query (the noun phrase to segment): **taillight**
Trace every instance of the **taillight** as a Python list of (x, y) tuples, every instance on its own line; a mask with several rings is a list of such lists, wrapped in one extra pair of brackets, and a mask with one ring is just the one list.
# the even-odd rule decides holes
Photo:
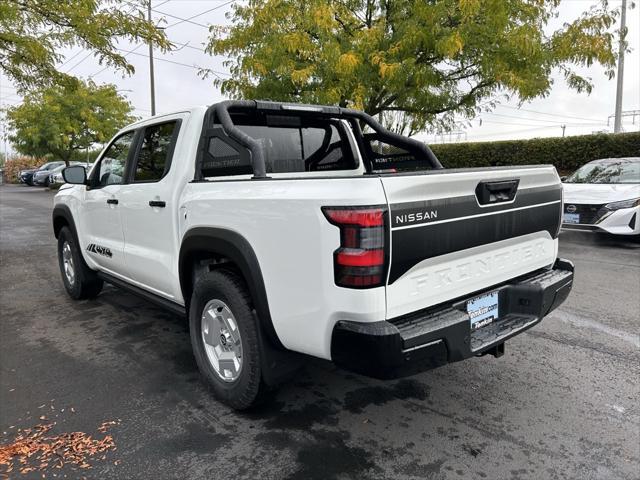
[(334, 253), (334, 272), (336, 285), (351, 288), (370, 288), (384, 285), (386, 280), (387, 266), (387, 210), (385, 206), (365, 207), (323, 207), (322, 211), (329, 221), (340, 228), (340, 247)]

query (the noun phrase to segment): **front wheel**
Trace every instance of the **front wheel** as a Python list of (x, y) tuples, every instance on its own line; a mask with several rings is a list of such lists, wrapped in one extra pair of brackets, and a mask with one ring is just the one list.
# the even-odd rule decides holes
[(218, 399), (235, 409), (241, 410), (249, 408), (263, 401), (266, 390), (262, 377), (260, 340), (249, 294), (243, 280), (233, 272), (219, 270), (204, 273), (196, 280), (189, 310), (190, 334), (194, 355), (200, 371)]
[(103, 286), (103, 281), (97, 277), (96, 273), (87, 266), (78, 247), (75, 237), (69, 228), (65, 226), (60, 231), (58, 237), (58, 257), (61, 274), (66, 291), (74, 300), (93, 298), (99, 294)]

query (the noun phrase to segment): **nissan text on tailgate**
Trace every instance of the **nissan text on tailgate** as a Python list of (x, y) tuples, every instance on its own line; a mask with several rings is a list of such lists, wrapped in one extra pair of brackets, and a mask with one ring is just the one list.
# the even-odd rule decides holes
[(96, 298), (106, 281), (188, 317), (193, 352), (202, 375), (218, 399), (237, 409), (249, 408), (295, 372), (306, 355), (326, 359), (346, 369), (380, 378), (396, 378), (483, 354), (503, 355), (505, 341), (533, 326), (567, 298), (573, 282), (573, 264), (557, 257), (563, 203), (561, 182), (553, 165), (483, 168), (445, 169), (425, 144), (390, 132), (364, 112), (337, 107), (254, 101), (228, 101), (151, 118), (127, 126), (110, 141), (88, 174), (83, 167), (69, 167), (63, 172), (66, 183), (55, 197), (53, 223), (63, 284), (72, 299)]

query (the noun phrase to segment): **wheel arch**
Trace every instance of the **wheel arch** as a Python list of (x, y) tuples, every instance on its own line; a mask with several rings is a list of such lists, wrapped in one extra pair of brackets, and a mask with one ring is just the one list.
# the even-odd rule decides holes
[(179, 258), (179, 273), (180, 287), (186, 305), (188, 305), (193, 288), (195, 267), (198, 259), (210, 256), (224, 257), (235, 265), (244, 279), (248, 288), (263, 331), (274, 347), (284, 348), (274, 328), (270, 313), (263, 275), (256, 254), (248, 241), (240, 234), (230, 230), (212, 227), (197, 227), (190, 230), (184, 235), (180, 249)]
[(61, 229), (65, 226), (69, 227), (76, 239), (78, 238), (74, 220), (70, 208), (66, 205), (57, 205), (53, 208), (52, 217), (52, 224), (55, 238), (57, 239), (59, 235)]

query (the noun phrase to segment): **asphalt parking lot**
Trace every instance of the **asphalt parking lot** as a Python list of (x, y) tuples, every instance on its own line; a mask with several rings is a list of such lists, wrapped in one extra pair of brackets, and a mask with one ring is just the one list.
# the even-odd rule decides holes
[(637, 479), (640, 471), (640, 245), (604, 236), (562, 233), (560, 255), (576, 262), (576, 281), (569, 300), (542, 323), (507, 343), (505, 356), (476, 358), (398, 381), (384, 382), (348, 374), (323, 361), (310, 361), (300, 375), (257, 411), (239, 414), (216, 402), (201, 383), (191, 352), (186, 321), (110, 286), (95, 300), (75, 303), (66, 296), (60, 279), (50, 218), (53, 193), (42, 189), (7, 185), (0, 186), (0, 447), (12, 442), (18, 430), (42, 423), (40, 416), (55, 422), (52, 433), (82, 431), (99, 437), (98, 427), (105, 421), (117, 422), (109, 431), (117, 449), (89, 460), (91, 467), (80, 471), (69, 468), (13, 474), (15, 478), (68, 478), (313, 479), (369, 478), (376, 479)]

